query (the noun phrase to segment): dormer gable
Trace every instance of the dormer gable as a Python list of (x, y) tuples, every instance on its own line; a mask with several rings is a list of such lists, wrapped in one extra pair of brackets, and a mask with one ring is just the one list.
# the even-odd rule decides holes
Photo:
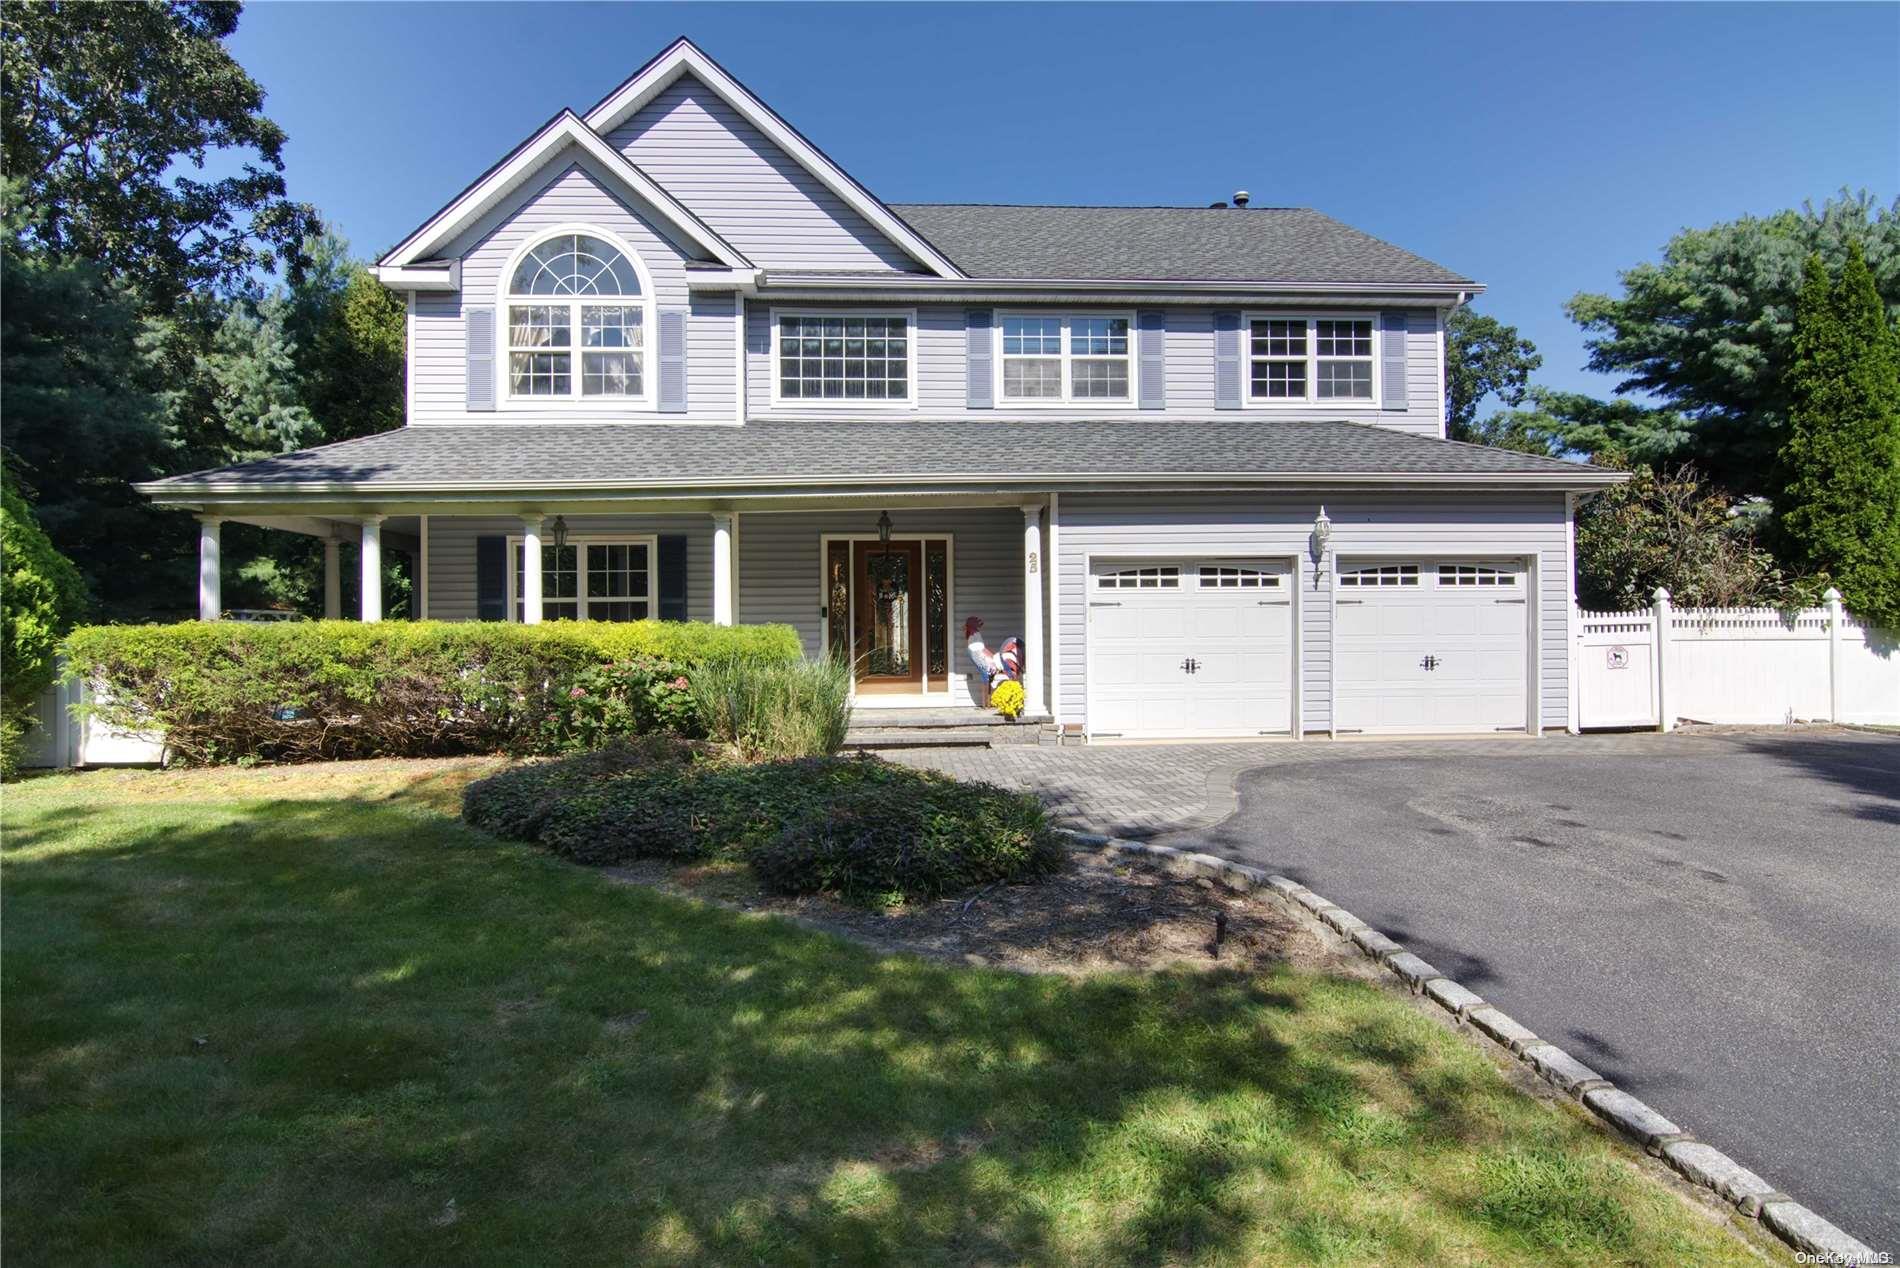
[(660, 180), (700, 214), (766, 268), (914, 272), (941, 278), (963, 278), (959, 267), (691, 41), (681, 38), (586, 113), (587, 125)]

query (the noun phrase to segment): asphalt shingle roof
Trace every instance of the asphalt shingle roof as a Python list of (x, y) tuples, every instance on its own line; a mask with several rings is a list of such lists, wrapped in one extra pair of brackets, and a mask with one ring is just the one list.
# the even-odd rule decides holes
[(1377, 476), (1576, 477), (1579, 487), (1599, 482), (1596, 468), (1498, 449), (1421, 437), (1370, 425), (1321, 420), (1246, 419), (1196, 422), (1168, 419), (919, 421), (851, 418), (749, 422), (744, 427), (672, 424), (508, 424), (420, 425), (211, 471), (172, 477), (141, 486), (149, 492), (182, 494), (207, 484), (240, 485), (263, 492), (307, 482), (385, 487), (448, 483), (473, 488), (532, 487), (577, 482), (705, 490), (767, 482), (785, 485), (888, 478), (893, 480), (989, 476), (1000, 482), (1081, 477), (1234, 477)]
[(1044, 206), (963, 204), (891, 204), (893, 210), (974, 278), (1019, 279), (1181, 280), (1276, 282), (1475, 284), (1456, 273), (1310, 209)]

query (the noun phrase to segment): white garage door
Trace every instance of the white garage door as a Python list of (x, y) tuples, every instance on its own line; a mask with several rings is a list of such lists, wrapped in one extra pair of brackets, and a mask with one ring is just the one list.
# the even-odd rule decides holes
[(1138, 737), (1244, 737), (1288, 733), (1291, 727), (1292, 583), (1284, 565), (1260, 559), (1093, 560), (1089, 582), (1089, 731), (1095, 735)]
[(1338, 730), (1368, 733), (1480, 732), (1523, 729), (1527, 726), (1528, 579), (1519, 563), (1424, 560), (1340, 562), (1335, 596), (1337, 665), (1335, 686)]

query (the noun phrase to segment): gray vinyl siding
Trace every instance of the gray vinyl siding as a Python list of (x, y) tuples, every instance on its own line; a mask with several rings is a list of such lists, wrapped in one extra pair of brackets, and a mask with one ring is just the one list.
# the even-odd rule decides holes
[(1060, 507), (1060, 721), (1086, 722), (1087, 557), (1142, 556), (1254, 555), (1297, 559), (1302, 726), (1311, 733), (1331, 726), (1332, 612), (1329, 575), (1316, 586), (1308, 538), (1322, 501), (1334, 527), (1327, 566), (1356, 554), (1472, 555), (1534, 557), (1540, 590), (1535, 632), (1541, 652), (1539, 694), (1544, 728), (1562, 728), (1568, 721), (1567, 542), (1564, 497), (1560, 494), (1247, 497), (1236, 494), (1195, 497), (1063, 494)]
[[(429, 617), (436, 620), (461, 621), (477, 620), (476, 539), (483, 535), (519, 536), (524, 526), (518, 517), (466, 517), (432, 516), (429, 521)], [(687, 539), (688, 583), (688, 612), (692, 620), (710, 621), (712, 617), (712, 521), (709, 515), (688, 514), (665, 516), (576, 515), (567, 517), (570, 534), (684, 535)], [(657, 575), (652, 586), (656, 602), (659, 591)]]
[(692, 75), (684, 75), (606, 138), (760, 268), (918, 270), (917, 263)]
[[(517, 192), (445, 248), (443, 255), (462, 257), (462, 292), (417, 292), (411, 328), (412, 423), (523, 422), (683, 421), (680, 415), (661, 416), (651, 409), (588, 405), (570, 408), (511, 409), (498, 393), (497, 410), (470, 415), (466, 403), (463, 305), (499, 305), (503, 271), (514, 251), (557, 224), (586, 222), (611, 231), (637, 253), (652, 280), (657, 306), (688, 308), (688, 411), (684, 419), (732, 423), (736, 411), (735, 301), (730, 294), (688, 294), (684, 261), (689, 255), (655, 216), (646, 215), (612, 192), (615, 186), (591, 158), (575, 151), (572, 160), (551, 162), (546, 179)], [(657, 329), (647, 333), (646, 374), (657, 375)], [(497, 312), (498, 325), (505, 326), (506, 314)]]
[[(891, 510), (893, 532), (949, 536), (952, 540), (951, 661), (954, 695), (959, 702), (972, 701), (968, 681), (970, 667), (961, 636), (963, 621), (972, 614), (986, 618), (985, 636), (992, 646), (1023, 632), (1023, 518), (1019, 508)], [(820, 655), (823, 636), (821, 538), (823, 534), (872, 533), (876, 527), (876, 509), (828, 512), (752, 513), (740, 516), (738, 618), (743, 623), (785, 623), (797, 628), (808, 656)]]
[[(1429, 436), (1442, 434), (1436, 309), (1410, 310), (1407, 314), (1407, 409), (1383, 410), (1375, 400), (1337, 407), (1315, 403), (1289, 408), (1248, 406), (1239, 413), (1215, 409), (1213, 308), (1168, 307), (1165, 337), (1166, 413), (1171, 416), (1229, 420), (1250, 415), (1269, 427), (1274, 417), (1331, 418), (1363, 422)], [(887, 416), (895, 407), (921, 418), (1018, 416), (1059, 420), (1142, 414), (1133, 403), (1080, 405), (1053, 408), (994, 399), (994, 408), (971, 410), (968, 404), (967, 305), (823, 305), (786, 302), (775, 306), (788, 311), (915, 311), (914, 406), (865, 408), (866, 412)], [(772, 359), (772, 301), (756, 298), (747, 305), (746, 353), (748, 417), (796, 416), (813, 412), (811, 404), (773, 404), (775, 369)], [(834, 401), (817, 407), (827, 413), (852, 408)], [(1127, 306), (1096, 310), (1133, 316)], [(1013, 309), (999, 305), (994, 310), (999, 321)], [(1060, 311), (1087, 312), (1086, 306), (1066, 306)]]

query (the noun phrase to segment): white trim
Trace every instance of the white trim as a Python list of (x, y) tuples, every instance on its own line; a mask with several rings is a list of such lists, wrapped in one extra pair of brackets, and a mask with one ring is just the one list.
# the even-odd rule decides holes
[(769, 270), (765, 270), (765, 286), (775, 291), (891, 291), (942, 292), (954, 295), (972, 294), (992, 295), (1046, 291), (1092, 293), (1153, 293), (1161, 303), (1173, 296), (1196, 296), (1174, 302), (1204, 304), (1207, 296), (1246, 295), (1249, 303), (1267, 302), (1267, 297), (1327, 296), (1334, 302), (1351, 300), (1379, 307), (1391, 307), (1380, 296), (1401, 296), (1452, 307), (1458, 306), (1461, 297), (1481, 293), (1485, 288), (1474, 283), (1337, 282), (1290, 279), (1219, 280), (1054, 278), (1036, 279), (951, 279), (902, 276), (868, 276), (850, 273), (811, 273), (774, 283)]
[[(1082, 559), (1084, 614), (1084, 711), (1083, 732), (1085, 741), (1093, 742), (1097, 717), (1093, 702), (1096, 681), (1092, 627), (1088, 614), (1091, 602), (1115, 600), (1095, 600), (1093, 560), (1170, 560), (1184, 564), (1230, 560), (1257, 560), (1286, 564), (1294, 592), (1289, 607), (1289, 670), (1291, 679), (1288, 703), (1288, 731), (1230, 738), (1267, 740), (1285, 738), (1297, 740), (1303, 732), (1301, 691), (1304, 651), (1298, 595), (1301, 555), (1297, 552), (1282, 554), (1272, 552), (1220, 550), (1196, 552), (1171, 543), (1148, 546), (1084, 552)], [(1186, 583), (1185, 572), (1178, 588), (1102, 592), (1106, 594), (1170, 594), (1184, 596), (1198, 592)], [(1128, 737), (1166, 739), (1170, 736)]]
[[(555, 411), (604, 409), (611, 413), (654, 412), (657, 408), (657, 299), (652, 276), (637, 251), (610, 230), (584, 222), (566, 222), (545, 228), (519, 244), (509, 256), (497, 282), (496, 380), (497, 410)], [(528, 253), (554, 237), (577, 235), (596, 237), (619, 251), (634, 269), (642, 292), (640, 296), (516, 295), (510, 290), (514, 273)], [(600, 306), (638, 306), (641, 311), (641, 394), (624, 396), (582, 396), (585, 348), (582, 344), (581, 308), (590, 304)], [(515, 395), (511, 389), (512, 344), (510, 306), (568, 307), (571, 343), (564, 349), (526, 349), (522, 351), (565, 352), (571, 357), (569, 396)]]
[[(1383, 398), (1383, 331), (1378, 312), (1300, 309), (1258, 309), (1241, 313), (1240, 347), (1241, 406), (1246, 409), (1314, 411), (1327, 410), (1365, 411), (1378, 409)], [(1253, 396), (1252, 385), (1251, 325), (1256, 321), (1305, 321), (1307, 395), (1302, 398)], [(1342, 320), (1369, 323), (1371, 330), (1371, 357), (1321, 357), (1318, 351), (1317, 322)], [(1370, 361), (1370, 395), (1363, 397), (1321, 398), (1316, 395), (1321, 361)], [(1261, 359), (1291, 361), (1297, 358), (1265, 357)]]
[(1434, 309), (1436, 360), (1436, 404), (1437, 434), (1440, 439), (1447, 439), (1446, 361), (1448, 332), (1445, 309)]
[(735, 296), (734, 309), (735, 333), (734, 343), (735, 359), (735, 389), (734, 424), (743, 426), (747, 419), (749, 390), (749, 360), (746, 350), (746, 339), (748, 316), (748, 297), (742, 293)]
[(415, 399), (417, 363), (415, 353), (416, 321), (416, 294), (412, 291), (405, 295), (404, 370), (404, 392), (405, 424), (413, 423), (416, 413)]
[(1023, 665), (1024, 709), (1026, 714), (1048, 716), (1049, 710), (1045, 669), (1045, 639), (1044, 582), (1037, 570), (1047, 571), (1048, 565), (1047, 554), (1043, 538), (1043, 518), (1046, 508), (1041, 502), (1022, 505), (1023, 527), (1022, 537), (1023, 555), (1019, 564), (1023, 571), (1024, 607), (1022, 625), (1024, 632)]
[[(1095, 312), (1053, 308), (995, 309), (992, 324), (992, 397), (995, 409), (1046, 409), (1133, 410), (1139, 407), (1139, 369), (1137, 315), (1133, 309)], [(1055, 397), (1009, 397), (1005, 391), (1004, 320), (1011, 317), (1028, 318), (1053, 318), (1059, 321), (1059, 353), (1054, 359), (1059, 362), (1061, 394)], [(1072, 367), (1077, 357), (1072, 346), (1072, 321), (1077, 318), (1122, 318), (1128, 323), (1126, 349), (1121, 359), (1127, 363), (1129, 393), (1124, 398), (1100, 397), (1078, 397), (1073, 394)], [(1010, 354), (1019, 360), (1049, 360), (1048, 355)], [(1082, 360), (1113, 360), (1111, 356), (1083, 356)]]
[(598, 159), (612, 176), (652, 207), (679, 232), (727, 268), (755, 273), (754, 265), (667, 192), (627, 160), (570, 110), (565, 110), (514, 153), (377, 262), (378, 277), (391, 286), (409, 284), (390, 280), (405, 276), (405, 267), (432, 254), (504, 199), (544, 165), (563, 145), (574, 144)]
[[(854, 669), (851, 676), (852, 703), (885, 707), (906, 702), (939, 704), (954, 699), (958, 645), (955, 598), (955, 570), (956, 540), (954, 532), (892, 532), (890, 541), (926, 543), (937, 540), (946, 542), (945, 609), (946, 664), (942, 690), (932, 691), (928, 660), (929, 641), (927, 596), (925, 602), (925, 646), (919, 652), (923, 658), (922, 691), (914, 693), (877, 693), (859, 700)], [(877, 532), (820, 532), (818, 552), (818, 587), (820, 618), (819, 656), (828, 656), (831, 643), (830, 608), (826, 570), (832, 542), (877, 542)], [(851, 628), (847, 633), (849, 645), (855, 646), (856, 601), (849, 603)], [(923, 569), (927, 573), (927, 550), (920, 551)], [(849, 583), (855, 590), (855, 558)]]
[[(919, 396), (918, 317), (916, 309), (839, 309), (778, 307), (768, 309), (770, 398), (771, 408), (788, 412), (813, 411), (822, 413), (915, 411)], [(786, 317), (804, 317), (879, 319), (902, 318), (906, 324), (906, 396), (902, 398), (784, 398), (781, 394), (780, 351), (780, 319)]]
[(713, 512), (712, 517), (712, 618), (714, 624), (730, 626), (734, 623), (736, 585), (734, 563), (736, 553), (733, 540), (734, 516), (731, 512)]
[(1579, 636), (1577, 627), (1579, 608), (1576, 590), (1576, 539), (1575, 528), (1576, 494), (1565, 492), (1566, 541), (1565, 546), (1566, 632), (1566, 730), (1572, 734), (1580, 734), (1579, 707)]
[[(547, 604), (575, 602), (578, 619), (585, 620), (590, 601), (586, 593), (586, 547), (592, 545), (644, 545), (648, 551), (647, 592), (644, 596), (601, 597), (592, 601), (603, 603), (623, 603), (644, 602), (648, 609), (647, 619), (657, 619), (660, 588), (658, 545), (658, 534), (570, 533), (567, 537), (567, 545), (576, 549), (577, 593), (573, 599), (549, 597), (543, 592), (543, 616)], [(506, 537), (505, 573), (506, 585), (504, 621), (517, 622), (516, 607), (521, 598), (515, 558), (524, 541), (523, 534), (511, 534)], [(543, 533), (543, 546), (553, 545), (551, 531)]]
[(408, 267), (397, 265), (376, 265), (372, 270), (377, 279), (390, 288), (407, 291), (412, 295), (416, 291), (452, 292), (461, 290), (461, 259), (448, 260), (446, 267)]
[(895, 244), (941, 277), (956, 279), (965, 274), (866, 190), (692, 43), (682, 37), (586, 114), (586, 125), (596, 135), (608, 133), (657, 96), (683, 74), (689, 72)]

